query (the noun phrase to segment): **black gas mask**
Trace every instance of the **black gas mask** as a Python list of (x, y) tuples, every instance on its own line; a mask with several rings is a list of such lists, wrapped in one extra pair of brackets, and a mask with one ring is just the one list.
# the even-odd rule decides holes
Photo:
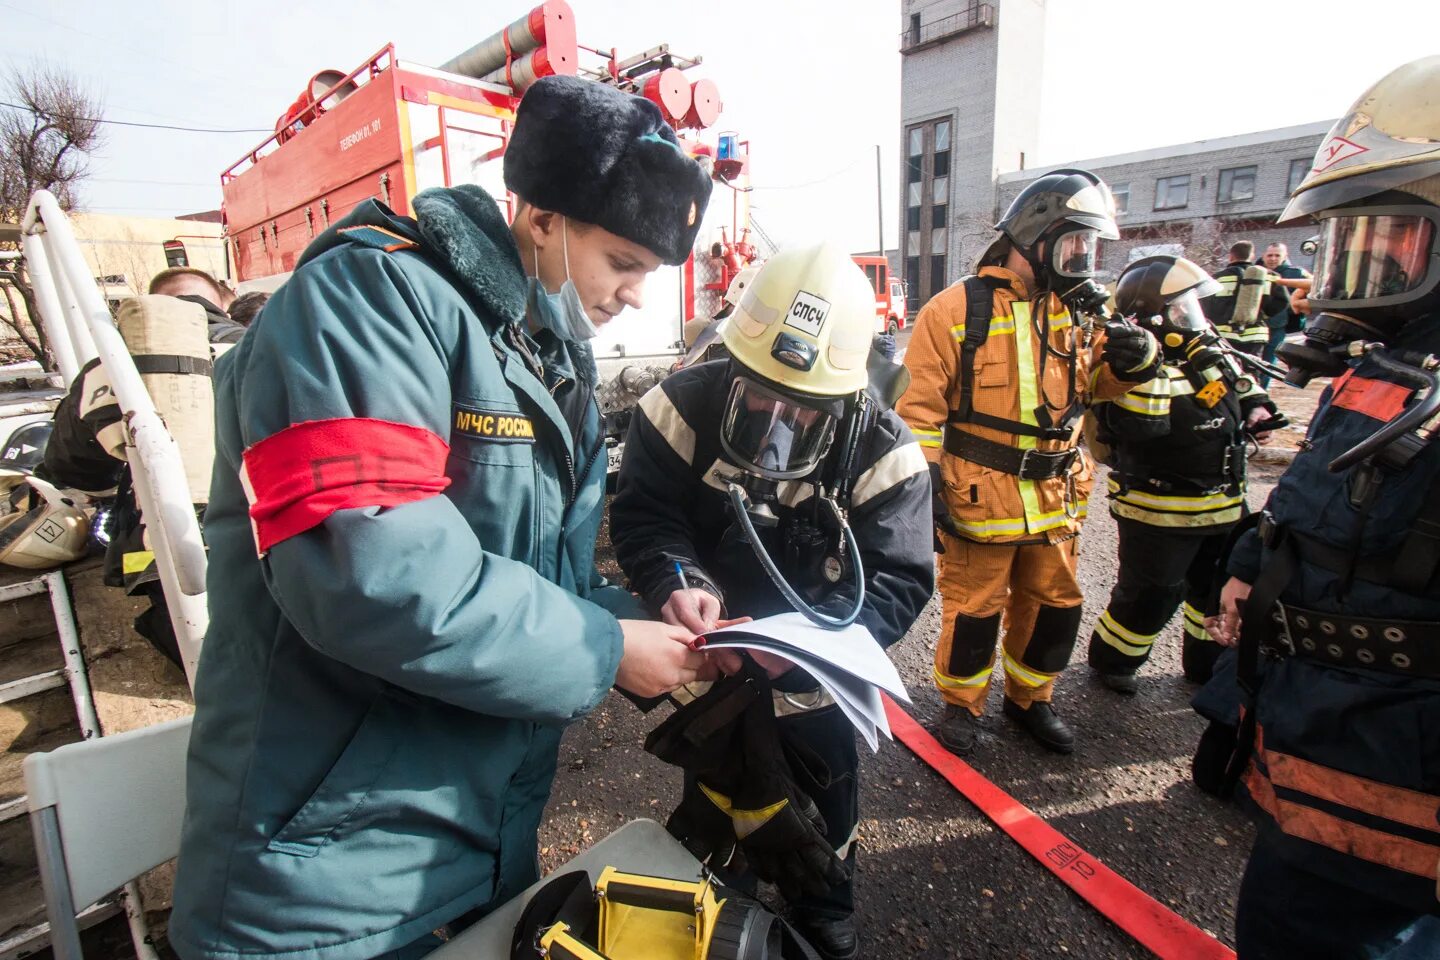
[(1148, 317), (1138, 316), (1133, 319), (1136, 324), (1152, 333), (1160, 344), (1166, 361), (1173, 363), (1187, 362), (1196, 370), (1203, 370), (1220, 363), (1224, 355), (1221, 340), (1203, 314), (1197, 290), (1189, 290), (1167, 304), (1162, 313)]
[[(735, 519), (761, 565), (792, 607), (818, 625), (838, 629), (850, 625), (858, 616), (864, 601), (864, 573), (858, 545), (845, 518), (863, 441), (876, 417), (877, 403), (867, 390), (846, 398), (803, 396), (749, 375), (738, 363), (720, 426), (721, 446), (740, 471), (719, 477), (725, 483)], [(815, 496), (807, 515), (792, 511), (779, 535), (787, 569), (804, 572), (798, 587), (788, 581), (768, 552), (757, 529), (780, 527), (778, 507), (781, 483), (802, 479), (815, 484)], [(848, 578), (856, 591), (852, 608), (845, 617), (832, 617), (815, 610), (801, 593), (823, 593)]]

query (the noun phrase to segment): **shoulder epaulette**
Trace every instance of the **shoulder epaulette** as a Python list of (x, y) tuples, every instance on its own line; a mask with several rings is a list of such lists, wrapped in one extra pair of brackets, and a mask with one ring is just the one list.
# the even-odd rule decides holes
[(387, 252), (415, 249), (419, 249), (420, 244), (401, 235), (378, 226), (361, 224), (342, 228), (338, 232), (344, 239)]

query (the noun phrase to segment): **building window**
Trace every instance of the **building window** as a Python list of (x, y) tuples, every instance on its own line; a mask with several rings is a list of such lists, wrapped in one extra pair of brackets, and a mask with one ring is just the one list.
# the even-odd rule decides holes
[(937, 178), (948, 177), (950, 162), (950, 123), (947, 119), (936, 123), (934, 128), (933, 165), (933, 176)]
[(912, 45), (918, 45), (921, 41), (922, 28), (921, 21), (921, 14), (915, 13), (910, 16), (910, 41)]
[(1294, 193), (1309, 172), (1311, 163), (1310, 158), (1298, 158), (1290, 161), (1287, 180), (1286, 195), (1288, 196)]
[(1183, 175), (1161, 178), (1157, 179), (1154, 209), (1159, 210), (1178, 209), (1188, 206), (1188, 195), (1190, 180), (1190, 175)]
[(1123, 214), (1128, 212), (1130, 197), (1130, 184), (1127, 182), (1112, 186), (1111, 190), (1115, 203), (1116, 214)]
[(923, 142), (924, 132), (923, 128), (918, 127), (910, 129), (908, 140), (907, 182), (913, 184), (919, 184), (923, 177)]
[(941, 228), (948, 225), (948, 218), (947, 220), (948, 209), (948, 205), (934, 205), (932, 208), (932, 220), (931, 224), (932, 228)]
[(931, 233), (931, 248), (930, 253), (933, 255), (943, 255), (946, 251), (946, 229), (942, 228), (933, 229)]
[(946, 268), (946, 257), (942, 254), (930, 256), (930, 296), (932, 297), (944, 290), (947, 285), (945, 276)]
[(920, 253), (920, 234), (918, 229), (909, 232), (907, 236), (907, 256), (918, 256)]
[(907, 313), (913, 314), (920, 306), (920, 259), (917, 255), (906, 258), (906, 291)]
[(1217, 201), (1221, 203), (1253, 199), (1255, 194), (1256, 165), (1225, 169), (1220, 170)]

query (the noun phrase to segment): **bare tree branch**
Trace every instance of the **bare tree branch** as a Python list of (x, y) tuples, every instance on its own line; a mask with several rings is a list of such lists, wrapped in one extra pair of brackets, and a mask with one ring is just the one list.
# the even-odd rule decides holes
[[(18, 104), (20, 108), (0, 108), (0, 222), (19, 223), (32, 194), (41, 188), (52, 192), (63, 210), (72, 210), (78, 201), (80, 187), (88, 173), (90, 155), (102, 145), (103, 102), (83, 87), (76, 77), (59, 68), (43, 65), (24, 70), (15, 67), (3, 73), (4, 100)], [(38, 322), (33, 288), (22, 261), (0, 276), (10, 314), (6, 323), (47, 369), (55, 369), (42, 326)], [(17, 249), (18, 243), (0, 243), (0, 249)], [(20, 306), (29, 322), (21, 318)]]

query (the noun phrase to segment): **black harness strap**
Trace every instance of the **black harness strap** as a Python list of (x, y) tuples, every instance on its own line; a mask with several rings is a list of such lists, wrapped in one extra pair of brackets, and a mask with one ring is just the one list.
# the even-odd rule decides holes
[(966, 422), (972, 414), (975, 369), (975, 355), (988, 338), (993, 315), (993, 292), (1007, 284), (991, 277), (970, 276), (963, 279), (966, 298), (965, 336), (961, 345), (959, 391), (957, 408), (951, 418), (952, 422)]
[(213, 362), (207, 358), (198, 358), (182, 355), (156, 354), (140, 354), (132, 357), (138, 373), (143, 374), (167, 374), (213, 376)]

